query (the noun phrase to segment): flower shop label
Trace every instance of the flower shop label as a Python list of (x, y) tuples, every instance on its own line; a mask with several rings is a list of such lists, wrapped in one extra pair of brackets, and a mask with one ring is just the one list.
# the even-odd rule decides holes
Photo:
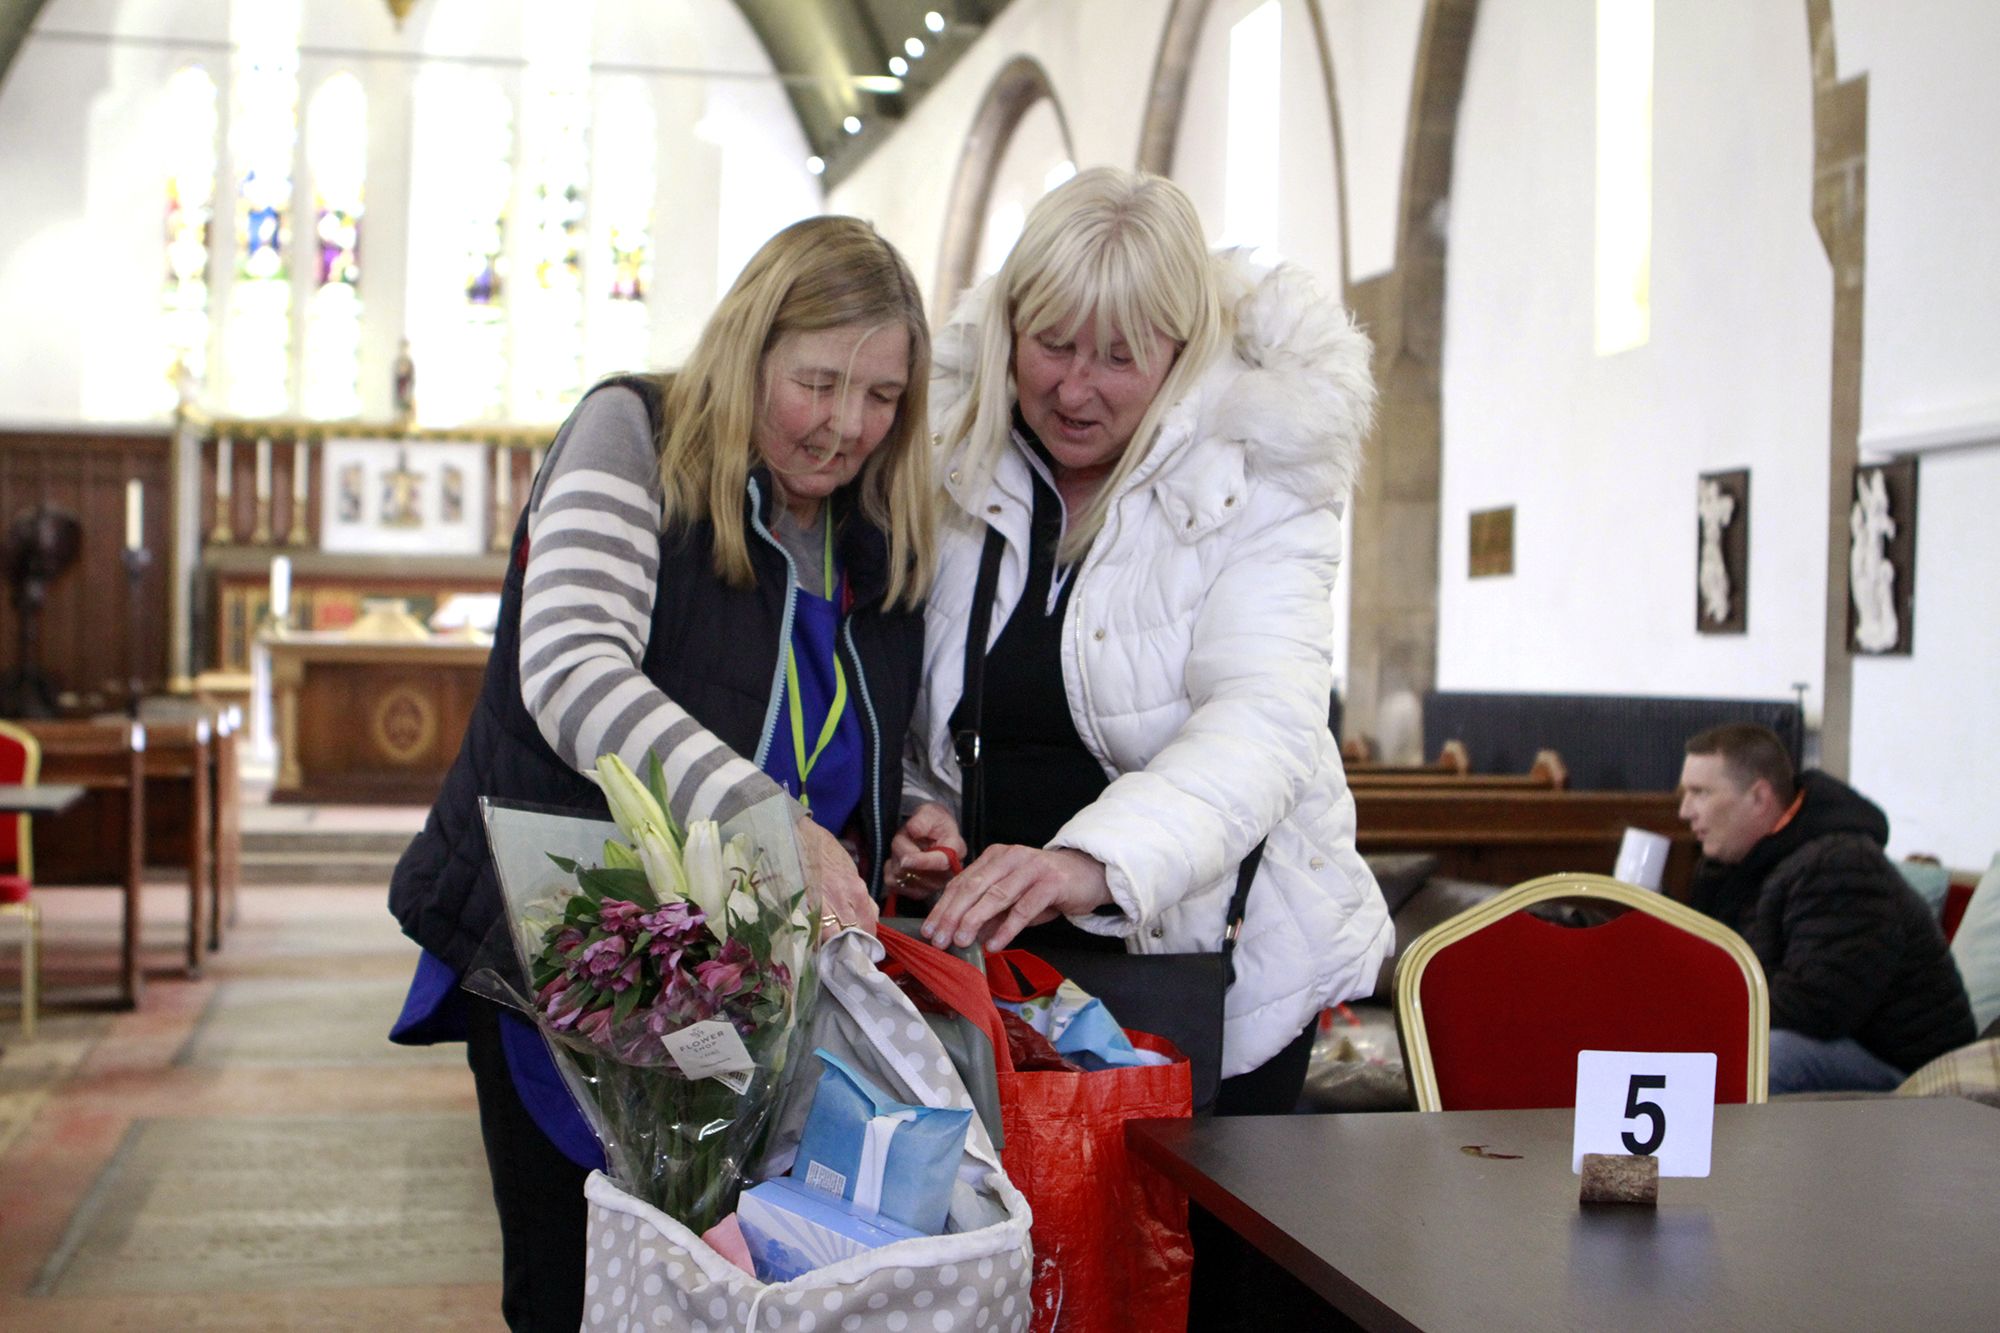
[(714, 1077), (740, 1094), (748, 1088), (754, 1064), (741, 1037), (730, 1023), (718, 1020), (706, 1020), (662, 1037), (662, 1043), (683, 1073), (691, 1079)]

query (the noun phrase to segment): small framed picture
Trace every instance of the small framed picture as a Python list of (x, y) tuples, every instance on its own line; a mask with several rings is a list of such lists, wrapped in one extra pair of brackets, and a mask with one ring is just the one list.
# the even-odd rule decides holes
[(1749, 538), (1749, 471), (1742, 469), (1700, 475), (1698, 482), (1697, 498), (1696, 629), (1701, 634), (1736, 635), (1747, 633), (1747, 569)]
[(1857, 468), (1849, 518), (1849, 609), (1848, 642), (1851, 653), (1867, 655), (1908, 655), (1912, 652), (1918, 475), (1917, 459), (1908, 457), (1887, 464)]

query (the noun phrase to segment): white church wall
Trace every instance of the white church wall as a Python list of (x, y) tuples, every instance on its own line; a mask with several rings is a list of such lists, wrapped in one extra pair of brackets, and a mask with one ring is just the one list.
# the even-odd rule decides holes
[[(1441, 492), (1439, 688), (1784, 697), (1801, 681), (1815, 709), (1820, 685), (1830, 341), (1830, 270), (1811, 223), (1811, 84), (1805, 25), (1794, 7), (1659, 5), (1656, 34), (1650, 339), (1639, 348), (1604, 358), (1593, 354), (1594, 6), (1489, 0), (1480, 9), (1460, 112), (1451, 204), (1443, 381), (1443, 477)], [(1697, 474), (1746, 467), (1751, 471), (1747, 633), (1730, 637), (1696, 633)], [(1467, 514), (1514, 505), (1514, 575), (1467, 577)]]
[(1341, 142), (1346, 191), (1346, 239), (1349, 279), (1358, 283), (1395, 267), (1404, 152), (1411, 92), (1425, 7), (1423, 0), (1319, 0), (1335, 75), (1341, 122)]
[(1979, 0), (1932, 0), (1913, 7), (1836, 0), (1833, 10), (1841, 77), (1868, 76), (1868, 198), (1862, 429), (1864, 462), (1898, 450), (1946, 446), (1920, 455), (1913, 643), (1908, 657), (1863, 657), (1854, 664), (1853, 782), (1890, 812), (1892, 851), (1935, 853), (1954, 867), (1981, 869), (2000, 846), (2000, 690), (1992, 682), (2000, 647), (2000, 543), (1993, 536), (2000, 492), (2000, 260), (1992, 239), (1993, 218), (2000, 213), (2000, 92), (1990, 72), (2000, 41), (2000, 9)]

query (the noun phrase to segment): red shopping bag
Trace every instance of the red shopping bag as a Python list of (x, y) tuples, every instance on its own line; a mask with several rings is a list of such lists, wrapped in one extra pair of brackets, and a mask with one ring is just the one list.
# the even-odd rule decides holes
[(1125, 1333), (1131, 1329), (1180, 1329), (1186, 1325), (1192, 1257), (1185, 1194), (1159, 1173), (1128, 1159), (1123, 1128), (1129, 1119), (1190, 1117), (1193, 1097), (1190, 1064), (1169, 1041), (1127, 1028), (1134, 1046), (1174, 1057), (1171, 1064), (1090, 1072), (1016, 1071), (993, 998), (1019, 999), (1053, 990), (1063, 978), (1038, 957), (1018, 951), (988, 956), (986, 975), (961, 960), (893, 930), (880, 934), (891, 964), (905, 968), (943, 1001), (981, 1026), (992, 1041), (998, 1074), (1005, 1145), (1001, 1158), (1009, 1177), (1033, 1208), (1032, 1238), (1035, 1256), (1033, 1333)]
[[(1035, 1267), (1036, 1333), (1122, 1333), (1129, 1329), (1178, 1329), (1186, 1326), (1192, 1258), (1185, 1193), (1159, 1173), (1128, 1158), (1124, 1124), (1133, 1119), (1191, 1117), (1192, 1107), (1191, 1065), (1170, 1041), (1138, 1030), (1124, 1029), (1135, 1047), (1173, 1056), (1171, 1064), (1078, 1073), (1043, 1071), (1000, 1073), (1005, 1142), (1003, 1161), (1010, 1178), (1031, 1203)], [(1025, 951), (1008, 951), (987, 956), (988, 983), (997, 997), (1012, 1000), (1050, 993), (1063, 979), (1047, 962)]]

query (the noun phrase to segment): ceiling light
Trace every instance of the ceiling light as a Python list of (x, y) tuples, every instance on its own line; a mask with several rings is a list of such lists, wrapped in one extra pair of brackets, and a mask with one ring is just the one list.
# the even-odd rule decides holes
[(807, 158), (805, 164), (807, 171), (811, 174), (817, 176), (822, 174), (825, 169), (825, 162), (821, 157), (814, 155)]
[(909, 70), (908, 62), (901, 56), (894, 56), (888, 62), (888, 67), (892, 74), (900, 78), (906, 76)]
[(905, 40), (904, 48), (909, 57), (913, 59), (921, 58), (925, 52), (925, 44), (915, 36)]
[(937, 11), (933, 10), (927, 12), (924, 17), (925, 26), (932, 34), (941, 33), (945, 26), (945, 18)]
[(862, 127), (862, 122), (858, 117), (851, 115), (845, 117), (842, 123), (844, 130), (851, 135), (859, 133)]

